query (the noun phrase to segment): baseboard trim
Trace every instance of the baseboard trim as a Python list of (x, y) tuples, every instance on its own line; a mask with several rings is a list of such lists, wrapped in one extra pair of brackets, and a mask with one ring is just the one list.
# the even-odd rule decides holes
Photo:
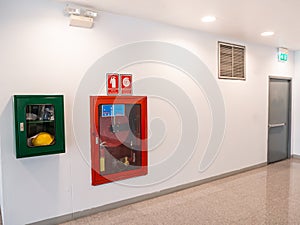
[[(154, 193), (147, 194), (129, 199), (124, 200), (106, 205), (86, 210), (73, 213), (41, 221), (33, 223), (27, 225), (54, 225), (66, 222), (77, 219), (83, 217), (92, 215), (101, 212), (117, 208), (131, 204), (147, 200), (161, 196), (197, 186), (210, 182), (231, 176), (246, 172), (255, 169), (266, 166), (267, 162), (262, 163), (258, 164), (252, 166), (237, 170), (219, 175), (190, 183), (181, 185)], [(296, 158), (300, 156), (292, 156)]]
[(300, 155), (294, 154), (293, 153), (292, 158), (299, 159), (300, 159)]

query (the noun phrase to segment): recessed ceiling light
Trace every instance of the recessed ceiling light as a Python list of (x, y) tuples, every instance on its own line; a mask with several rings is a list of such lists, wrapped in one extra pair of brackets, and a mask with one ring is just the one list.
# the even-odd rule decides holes
[(215, 16), (206, 16), (201, 19), (202, 21), (202, 22), (208, 23), (209, 22), (213, 22), (217, 19), (216, 18)]
[(265, 31), (267, 32), (263, 32), (262, 31), (261, 36), (267, 37), (265, 36), (270, 36), (274, 35), (274, 32), (272, 31)]

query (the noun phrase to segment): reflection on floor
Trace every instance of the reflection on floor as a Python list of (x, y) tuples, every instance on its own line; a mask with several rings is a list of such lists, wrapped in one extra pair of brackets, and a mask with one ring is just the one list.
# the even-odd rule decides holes
[(246, 224), (257, 224), (261, 225), (266, 224), (300, 224), (300, 160), (296, 159), (292, 159), (273, 164), (244, 173), (226, 178), (185, 190), (153, 199), (119, 208), (114, 210), (103, 212), (87, 217), (65, 223), (62, 225), (146, 225), (151, 224), (180, 225), (184, 224), (188, 225), (209, 224), (237, 224), (241, 225)]

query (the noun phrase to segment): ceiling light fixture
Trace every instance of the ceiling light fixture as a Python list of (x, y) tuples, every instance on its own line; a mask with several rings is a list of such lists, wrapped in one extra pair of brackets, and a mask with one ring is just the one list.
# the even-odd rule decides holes
[(263, 32), (262, 31), (261, 36), (265, 37), (269, 36), (273, 36), (274, 34), (274, 32), (272, 31), (265, 31), (267, 32)]
[(201, 21), (206, 23), (213, 22), (217, 19), (216, 18), (215, 16), (206, 16), (202, 18)]
[(68, 25), (73, 26), (86, 28), (90, 28), (93, 26), (94, 22), (94, 17), (95, 19), (98, 15), (98, 13), (94, 10), (88, 9), (80, 6), (67, 4), (67, 5), (64, 11), (65, 15), (70, 16), (70, 24)]

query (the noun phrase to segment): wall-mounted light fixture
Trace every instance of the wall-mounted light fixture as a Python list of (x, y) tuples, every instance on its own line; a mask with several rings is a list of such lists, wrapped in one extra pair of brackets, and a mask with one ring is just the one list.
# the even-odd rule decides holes
[(82, 6), (74, 5), (67, 4), (67, 5), (64, 11), (65, 15), (69, 16), (70, 18), (70, 24), (68, 25), (73, 26), (87, 28), (92, 28), (94, 23), (94, 18), (95, 18), (99, 15), (97, 14), (99, 13), (94, 10), (83, 7)]

